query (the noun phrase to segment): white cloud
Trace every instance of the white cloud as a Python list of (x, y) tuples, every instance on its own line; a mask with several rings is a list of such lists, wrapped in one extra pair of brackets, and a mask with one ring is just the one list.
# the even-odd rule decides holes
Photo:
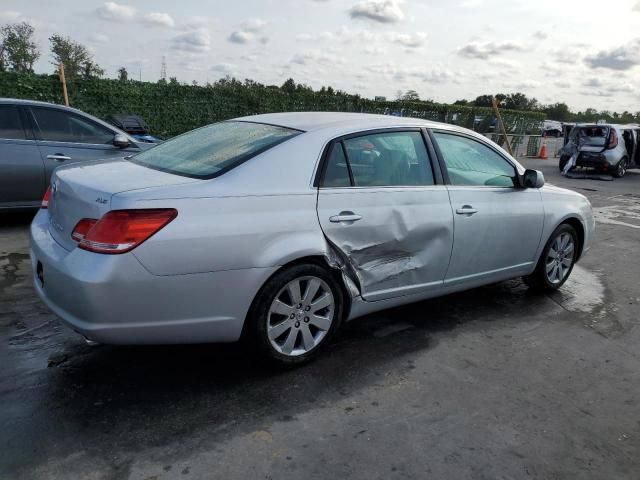
[(567, 81), (557, 81), (553, 84), (557, 87), (561, 89), (568, 89), (572, 87), (572, 83)]
[(516, 90), (528, 90), (536, 88), (540, 86), (541, 84), (540, 82), (532, 79), (528, 79), (521, 82), (515, 85)]
[(253, 34), (248, 32), (242, 31), (233, 31), (228, 37), (228, 41), (232, 43), (241, 44), (245, 44), (253, 39)]
[(476, 8), (481, 6), (484, 4), (484, 0), (464, 0), (464, 1), (460, 3), (460, 7), (463, 8)]
[(101, 33), (94, 33), (89, 36), (88, 40), (91, 42), (99, 44), (104, 44), (108, 42), (110, 38), (106, 35)]
[(253, 33), (261, 31), (267, 24), (266, 20), (259, 18), (252, 18), (245, 21), (241, 24), (241, 29), (246, 32), (253, 32)]
[(132, 7), (126, 5), (118, 4), (114, 2), (105, 2), (102, 6), (97, 8), (96, 13), (101, 19), (110, 21), (119, 22), (131, 20), (135, 16), (136, 10)]
[(210, 36), (207, 30), (203, 29), (196, 29), (176, 36), (172, 39), (171, 48), (182, 51), (196, 53), (201, 53), (209, 51), (211, 42)]
[(395, 23), (403, 20), (404, 14), (400, 7), (400, 0), (364, 0), (352, 7), (349, 11), (351, 18), (358, 19), (364, 19), (382, 23)]
[(524, 46), (516, 42), (471, 42), (458, 50), (459, 55), (467, 58), (478, 59), (488, 59), (490, 56), (499, 55), (505, 52), (520, 52), (526, 50)]
[(342, 58), (324, 51), (317, 50), (313, 50), (302, 54), (295, 54), (290, 62), (300, 65), (329, 64), (344, 64), (347, 62)]
[(232, 64), (228, 63), (220, 63), (213, 65), (211, 68), (212, 71), (219, 72), (226, 75), (230, 75), (234, 73), (236, 69), (236, 66)]
[(586, 64), (593, 69), (601, 68), (619, 71), (629, 70), (640, 65), (640, 39), (636, 39), (614, 49), (600, 51), (596, 55), (587, 56), (585, 59)]
[(414, 34), (397, 34), (392, 37), (392, 40), (396, 43), (409, 48), (415, 48), (419, 47), (423, 45), (427, 37), (427, 33), (416, 33)]
[(16, 11), (3, 11), (5, 12), (0, 12), (0, 21), (15, 21), (22, 17), (21, 13)]
[(142, 21), (147, 24), (157, 26), (172, 27), (176, 24), (174, 20), (168, 13), (149, 13), (143, 17)]

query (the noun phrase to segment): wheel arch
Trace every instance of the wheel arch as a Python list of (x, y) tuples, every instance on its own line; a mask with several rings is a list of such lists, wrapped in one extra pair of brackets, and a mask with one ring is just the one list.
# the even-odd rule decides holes
[(253, 298), (244, 320), (241, 336), (241, 340), (248, 337), (250, 320), (254, 314), (258, 298), (266, 286), (272, 278), (283, 271), (298, 265), (311, 264), (317, 265), (325, 269), (333, 276), (342, 292), (344, 301), (343, 316), (342, 321), (346, 320), (349, 316), (352, 304), (353, 297), (346, 285), (342, 271), (329, 263), (327, 257), (320, 254), (313, 254), (309, 255), (303, 255), (289, 261), (281, 266), (267, 278), (263, 282), (256, 292)]
[(567, 217), (555, 227), (553, 231), (555, 231), (560, 225), (566, 224), (572, 226), (576, 232), (578, 237), (577, 239), (578, 245), (578, 254), (576, 258), (577, 262), (580, 258), (583, 251), (585, 239), (585, 230), (584, 226), (582, 222), (579, 218), (575, 217)]

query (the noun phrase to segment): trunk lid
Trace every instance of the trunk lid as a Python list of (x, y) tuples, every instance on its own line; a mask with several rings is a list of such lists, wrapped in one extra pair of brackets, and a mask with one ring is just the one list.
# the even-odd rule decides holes
[(77, 244), (71, 237), (72, 231), (79, 221), (84, 218), (98, 219), (111, 209), (111, 200), (113, 195), (127, 191), (153, 187), (174, 185), (198, 182), (198, 180), (183, 177), (151, 169), (123, 160), (110, 160), (75, 164), (56, 169), (51, 179), (51, 194), (48, 207), (50, 224), (49, 229), (52, 236), (62, 247), (68, 250), (75, 248)]

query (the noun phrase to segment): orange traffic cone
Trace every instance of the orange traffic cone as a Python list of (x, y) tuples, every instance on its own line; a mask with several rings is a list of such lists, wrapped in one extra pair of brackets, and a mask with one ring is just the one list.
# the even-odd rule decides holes
[(538, 157), (540, 159), (548, 159), (547, 152), (547, 148), (546, 141), (543, 141), (542, 145), (539, 152)]

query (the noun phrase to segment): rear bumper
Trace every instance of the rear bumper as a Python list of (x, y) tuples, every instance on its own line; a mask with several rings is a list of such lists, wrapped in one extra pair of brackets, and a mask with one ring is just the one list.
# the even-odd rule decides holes
[[(231, 342), (239, 339), (248, 309), (259, 288), (277, 268), (246, 269), (171, 276), (161, 276), (150, 274), (131, 253), (119, 255), (100, 255), (79, 249), (65, 250), (50, 236), (47, 211), (41, 210), (35, 217), (31, 226), (31, 252), (32, 270), (35, 288), (42, 301), (73, 330), (96, 342), (111, 344), (161, 344)], [(37, 274), (40, 267), (44, 283)]]
[(608, 158), (602, 153), (598, 153), (582, 152), (578, 157), (576, 161), (576, 166), (586, 167), (588, 168), (605, 169), (610, 167), (611, 165)]

